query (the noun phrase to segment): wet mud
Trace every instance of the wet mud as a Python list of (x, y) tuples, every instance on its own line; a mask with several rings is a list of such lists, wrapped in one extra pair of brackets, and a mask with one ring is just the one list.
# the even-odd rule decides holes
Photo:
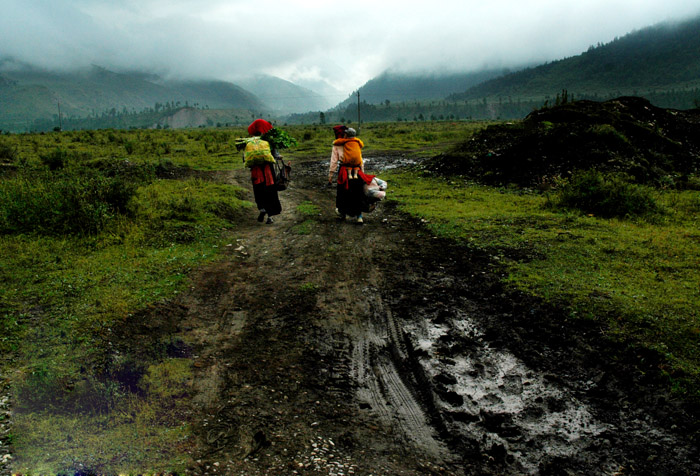
[[(197, 418), (196, 466), (189, 469), (192, 474), (299, 475), (443, 475), (700, 474), (695, 417), (692, 410), (673, 400), (652, 376), (653, 359), (639, 359), (632, 350), (614, 348), (595, 325), (570, 320), (565, 312), (503, 287), (499, 267), (486, 254), (431, 237), (415, 220), (400, 213), (390, 202), (382, 203), (360, 226), (334, 218), (334, 190), (325, 185), (327, 161), (294, 163), (292, 186), (280, 194), (284, 211), (272, 225), (256, 223), (254, 210), (222, 260), (197, 273), (190, 291), (180, 298), (179, 335), (195, 359), (196, 380), (192, 399)], [(368, 172), (405, 163), (410, 159), (395, 156), (368, 158)], [(298, 204), (310, 202), (319, 208), (315, 216), (297, 209)], [(248, 187), (245, 172), (237, 172), (226, 179)]]

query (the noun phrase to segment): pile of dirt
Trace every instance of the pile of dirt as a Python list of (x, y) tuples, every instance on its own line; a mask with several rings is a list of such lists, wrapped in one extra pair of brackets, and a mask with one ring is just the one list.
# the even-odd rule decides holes
[(459, 175), (489, 185), (515, 184), (526, 187), (537, 186), (556, 177), (569, 177), (574, 171), (595, 169), (605, 173), (620, 173), (628, 175), (633, 182), (655, 185), (686, 187), (689, 175), (697, 174), (700, 169), (700, 109), (681, 111), (655, 107), (645, 99), (636, 97), (622, 97), (608, 101), (598, 102), (584, 100), (534, 111), (521, 122), (490, 126), (448, 152), (434, 158), (423, 165), (426, 170), (443, 175)]

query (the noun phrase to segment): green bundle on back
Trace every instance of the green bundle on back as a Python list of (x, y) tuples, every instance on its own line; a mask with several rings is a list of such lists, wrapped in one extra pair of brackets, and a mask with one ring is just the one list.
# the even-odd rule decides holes
[(251, 167), (255, 165), (261, 165), (265, 163), (274, 163), (277, 155), (277, 151), (289, 148), (297, 145), (297, 141), (284, 131), (276, 128), (272, 128), (261, 136), (255, 136), (248, 138), (240, 138), (236, 140), (236, 146), (237, 150), (244, 150), (244, 162), (246, 167)]
[(251, 167), (257, 165), (262, 165), (266, 163), (275, 163), (275, 159), (272, 154), (270, 145), (267, 141), (263, 140), (259, 137), (253, 137), (245, 140), (244, 161), (246, 167)]
[(281, 150), (293, 147), (297, 145), (297, 140), (290, 136), (284, 130), (273, 128), (261, 136), (261, 140), (262, 139), (268, 142), (271, 146), (273, 150)]

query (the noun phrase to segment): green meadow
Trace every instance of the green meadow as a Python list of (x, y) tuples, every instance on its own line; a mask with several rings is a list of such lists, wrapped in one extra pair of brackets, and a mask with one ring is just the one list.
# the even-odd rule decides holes
[[(235, 239), (240, 221), (249, 219), (252, 197), (247, 191), (229, 183), (216, 174), (244, 167), (234, 139), (247, 135), (242, 129), (151, 130), (109, 130), (0, 135), (0, 328), (1, 374), (11, 386), (14, 412), (12, 432), (7, 438), (14, 448), (15, 470), (24, 474), (50, 474), (81, 471), (135, 473), (147, 468), (154, 472), (182, 472), (191, 462), (192, 430), (187, 411), (187, 391), (191, 383), (192, 359), (168, 355), (169, 336), (159, 336), (143, 351), (118, 343), (118, 329), (141, 312), (168, 301), (187, 286), (189, 272), (221, 257), (222, 250)], [(441, 143), (445, 148), (481, 125), (475, 123), (367, 126), (360, 130), (374, 151), (411, 151)], [(298, 140), (298, 147), (286, 154), (291, 161), (328, 157), (333, 136), (330, 126), (282, 127)], [(314, 203), (300, 203), (299, 210), (311, 218), (317, 214)], [(312, 223), (301, 223), (296, 233), (307, 233)]]
[[(167, 302), (186, 288), (191, 271), (221, 258), (224, 247), (235, 241), (237, 228), (254, 214), (251, 194), (221, 178), (221, 172), (243, 167), (234, 143), (245, 129), (84, 131), (0, 136), (0, 366), (13, 391), (13, 429), (8, 438), (14, 448), (16, 473), (39, 474), (90, 470), (97, 473), (182, 472), (191, 464), (192, 426), (187, 408), (193, 360), (167, 351), (172, 341), (164, 333), (143, 353), (118, 343), (118, 328), (142, 311)], [(622, 345), (641, 345), (660, 352), (668, 363), (660, 370), (680, 398), (700, 398), (700, 193), (696, 191), (651, 190), (659, 209), (652, 215), (633, 218), (603, 218), (556, 207), (556, 192), (480, 186), (462, 179), (435, 178), (415, 169), (382, 174), (390, 184), (389, 199), (397, 202), (400, 209), (424, 219), (431, 232), (489, 253), (508, 285), (563, 307), (571, 317), (599, 321), (611, 338)], [(486, 123), (471, 122), (363, 123), (359, 133), (366, 145), (365, 154), (394, 153), (430, 157), (467, 138)], [(328, 159), (333, 136), (330, 126), (279, 126), (298, 140), (298, 146), (284, 154), (288, 160)], [(306, 201), (297, 207), (311, 222), (318, 214), (315, 204)], [(305, 234), (313, 223), (302, 223), (295, 232)], [(135, 373), (128, 382), (122, 376), (129, 370)]]
[[(197, 131), (164, 133), (152, 132), (87, 131), (57, 134), (0, 136), (4, 165), (0, 185), (0, 320), (3, 331), (0, 341), (3, 375), (11, 375), (14, 417), (11, 439), (17, 472), (25, 474), (55, 474), (60, 471), (135, 472), (146, 467), (158, 472), (181, 472), (190, 462), (185, 450), (192, 438), (185, 403), (192, 361), (167, 355), (167, 337), (135, 355), (118, 342), (119, 328), (137, 312), (172, 298), (184, 288), (190, 271), (216, 258), (251, 204), (244, 190), (208, 177), (205, 172), (239, 166), (230, 134)], [(129, 389), (124, 384), (124, 372), (133, 372), (138, 379)], [(179, 170), (191, 170), (182, 176), (174, 173)]]

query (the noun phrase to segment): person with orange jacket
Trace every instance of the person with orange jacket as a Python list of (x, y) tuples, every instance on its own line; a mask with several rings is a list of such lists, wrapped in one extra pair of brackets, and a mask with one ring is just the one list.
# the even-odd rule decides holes
[(348, 167), (349, 178), (357, 180), (359, 171), (364, 171), (364, 168), (362, 156), (362, 149), (365, 145), (357, 136), (355, 129), (351, 128), (345, 129), (345, 137), (339, 138), (334, 141), (333, 145), (343, 145), (343, 160), (342, 165)]
[(329, 181), (330, 183), (337, 168), (336, 205), (336, 213), (341, 220), (348, 216), (354, 219), (357, 224), (363, 224), (362, 212), (366, 211), (367, 205), (364, 189), (365, 185), (370, 184), (374, 176), (366, 175), (363, 170), (364, 167), (361, 152), (364, 145), (356, 136), (356, 130), (343, 126), (335, 126), (334, 131), (336, 138), (333, 144), (329, 173)]

